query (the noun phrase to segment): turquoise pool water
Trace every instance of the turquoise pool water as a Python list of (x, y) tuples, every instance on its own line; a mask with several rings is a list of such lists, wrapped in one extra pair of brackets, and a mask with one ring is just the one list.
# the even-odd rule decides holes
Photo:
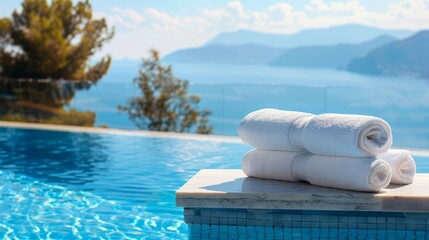
[[(175, 191), (201, 168), (240, 168), (241, 156), (251, 148), (242, 144), (221, 142), (107, 134), (96, 134), (0, 128), (0, 238), (63, 239), (87, 239), (91, 237), (121, 239), (180, 239), (187, 238), (187, 227), (183, 220), (183, 209), (175, 207)], [(427, 158), (416, 157), (418, 172), (429, 172), (429, 162)]]
[(241, 144), (165, 138), (156, 138), (107, 134), (94, 134), (0, 128), (0, 238), (62, 239), (91, 238), (136, 239), (182, 239), (187, 237), (187, 227), (183, 220), (183, 210), (175, 207), (175, 191), (201, 168), (239, 168), (241, 155), (250, 148)]

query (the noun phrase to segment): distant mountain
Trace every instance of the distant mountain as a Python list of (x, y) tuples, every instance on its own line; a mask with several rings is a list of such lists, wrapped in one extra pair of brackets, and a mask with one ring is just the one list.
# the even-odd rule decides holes
[(243, 45), (209, 45), (198, 48), (180, 50), (172, 53), (164, 57), (163, 61), (170, 63), (178, 62), (183, 63), (211, 63), (234, 64), (264, 64), (268, 63), (279, 56), (285, 51), (282, 49), (254, 44), (245, 44)]
[(364, 57), (355, 59), (351, 61), (347, 68), (349, 71), (366, 74), (375, 75), (380, 75), (405, 77), (429, 78), (429, 31), (421, 31), (406, 39), (393, 42), (375, 49)]
[(251, 43), (280, 48), (288, 48), (288, 49), (302, 46), (327, 45), (332, 45), (346, 43), (355, 44), (371, 40), (381, 35), (388, 35), (400, 39), (410, 36), (413, 32), (404, 30), (388, 30), (354, 24), (350, 24), (346, 25), (336, 26), (328, 28), (304, 30), (294, 34), (279, 34), (263, 33), (244, 30), (240, 30), (235, 32), (222, 33), (217, 36), (208, 43), (210, 45), (217, 45), (221, 44), (226, 45), (241, 45)]
[[(286, 35), (262, 33), (247, 31), (243, 30), (231, 33), (223, 33), (219, 35), (202, 47), (180, 50), (167, 55), (162, 59), (168, 63), (211, 63), (234, 64), (267, 64), (272, 62), (277, 65), (315, 67), (325, 67), (344, 68), (351, 59), (363, 56), (373, 49), (392, 40), (393, 37), (400, 39), (413, 34), (409, 31), (395, 30), (386, 30), (353, 24), (345, 25), (322, 29), (316, 29), (304, 30), (298, 33)], [(288, 48), (290, 56), (285, 55), (279, 58)], [(386, 34), (392, 37), (378, 37)], [(310, 48), (304, 48), (305, 45)], [(330, 46), (325, 49), (324, 46)]]
[(364, 56), (374, 49), (381, 46), (396, 40), (396, 39), (390, 36), (384, 35), (366, 42), (358, 44), (339, 44), (331, 46), (311, 46), (295, 48), (288, 50), (275, 60), (271, 62), (271, 65), (293, 67), (301, 67), (334, 68), (345, 68), (350, 61), (355, 58)]

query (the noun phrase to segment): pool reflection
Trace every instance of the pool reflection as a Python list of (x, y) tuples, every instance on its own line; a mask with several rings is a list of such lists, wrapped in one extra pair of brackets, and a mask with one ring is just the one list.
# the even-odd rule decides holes
[(6, 129), (0, 129), (0, 168), (47, 182), (65, 186), (70, 185), (83, 185), (95, 181), (96, 176), (108, 171), (108, 165), (102, 164), (109, 160), (104, 140), (100, 135), (90, 134), (79, 134), (67, 132), (28, 130)]

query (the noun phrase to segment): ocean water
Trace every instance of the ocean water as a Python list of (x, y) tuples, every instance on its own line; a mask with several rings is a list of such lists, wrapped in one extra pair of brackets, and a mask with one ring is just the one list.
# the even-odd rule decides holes
[[(394, 146), (412, 148), (429, 148), (429, 80), (406, 78), (379, 77), (360, 75), (333, 69), (282, 68), (262, 65), (218, 65), (196, 64), (173, 64), (173, 71), (178, 77), (191, 81), (190, 92), (200, 96), (202, 100), (200, 106), (213, 112), (210, 120), (214, 127), (215, 134), (228, 135), (237, 135), (236, 128), (241, 118), (250, 112), (262, 108), (277, 108), (287, 110), (310, 112), (317, 114), (329, 112), (371, 115), (381, 117), (391, 124), (394, 136)], [(138, 62), (114, 63), (109, 73), (99, 84), (88, 91), (79, 92), (71, 106), (84, 110), (91, 110), (97, 112), (97, 124), (106, 124), (110, 127), (130, 129), (135, 129), (134, 125), (125, 114), (120, 114), (117, 110), (117, 106), (125, 103), (132, 96), (139, 95), (139, 91), (131, 80), (137, 76)]]

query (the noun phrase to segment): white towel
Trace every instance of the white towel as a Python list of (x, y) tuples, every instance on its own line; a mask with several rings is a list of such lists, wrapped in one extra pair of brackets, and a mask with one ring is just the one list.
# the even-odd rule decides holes
[(298, 152), (272, 151), (255, 149), (246, 153), (242, 161), (242, 170), (248, 176), (268, 179), (292, 181), (306, 181), (314, 185), (358, 191), (377, 192), (386, 187), (390, 182), (392, 174), (389, 164), (382, 160), (373, 157), (357, 158), (314, 155), (306, 152), (296, 153)]
[(391, 184), (410, 184), (413, 182), (414, 176), (416, 172), (416, 164), (409, 151), (405, 150), (391, 149), (385, 153), (378, 155), (378, 158), (385, 160), (390, 166), (392, 170), (392, 175)]
[(357, 115), (335, 114), (328, 114), (314, 115), (307, 113), (285, 111), (273, 109), (263, 109), (248, 114), (241, 122), (238, 128), (238, 133), (241, 139), (246, 143), (256, 148), (268, 150), (299, 151), (308, 151), (314, 154), (326, 155), (360, 157), (375, 156), (388, 150), (392, 143), (392, 138), (391, 129), (388, 123), (381, 119), (376, 117)]
[(252, 146), (260, 149), (264, 149), (292, 151), (298, 151), (303, 150), (293, 146), (289, 139), (289, 132), (294, 122), (299, 119), (305, 117), (312, 116), (312, 114), (299, 112), (284, 111), (273, 109), (262, 109), (257, 111), (256, 111), (249, 114), (242, 120), (238, 128), (238, 133), (241, 139), (246, 143)]
[(290, 152), (276, 151), (258, 150), (254, 149), (246, 153), (243, 158), (242, 163), (242, 169), (245, 174), (253, 177), (270, 179), (288, 181), (301, 181), (301, 179), (295, 178), (293, 172), (293, 163), (296, 157), (303, 154), (303, 152)]

